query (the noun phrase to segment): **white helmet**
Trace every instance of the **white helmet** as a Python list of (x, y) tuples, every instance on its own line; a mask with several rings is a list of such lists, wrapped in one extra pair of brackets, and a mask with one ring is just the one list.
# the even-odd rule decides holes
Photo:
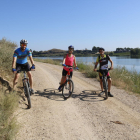
[(23, 38), (20, 42), (20, 44), (28, 44), (28, 41), (24, 39)]

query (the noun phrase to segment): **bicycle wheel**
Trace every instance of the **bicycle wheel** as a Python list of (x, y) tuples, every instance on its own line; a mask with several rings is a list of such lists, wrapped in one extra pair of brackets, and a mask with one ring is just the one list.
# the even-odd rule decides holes
[(74, 84), (72, 80), (70, 79), (68, 79), (64, 84), (62, 90), (62, 94), (64, 98), (65, 99), (69, 98), (72, 94), (74, 89)]
[(25, 94), (27, 98), (28, 102), (28, 106), (30, 110), (31, 107), (31, 104), (30, 93), (29, 89), (28, 84), (26, 81), (24, 84), (24, 89), (26, 93)]
[(108, 99), (108, 95), (107, 88), (107, 82), (105, 78), (104, 77), (103, 82), (105, 93), (105, 99)]

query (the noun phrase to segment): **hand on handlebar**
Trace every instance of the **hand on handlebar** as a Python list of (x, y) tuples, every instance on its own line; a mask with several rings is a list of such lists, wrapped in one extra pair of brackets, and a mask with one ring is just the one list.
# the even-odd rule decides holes
[(78, 66), (77, 68), (76, 66), (76, 70), (79, 70)]
[(16, 69), (12, 68), (12, 72), (15, 73), (17, 72)]
[(97, 72), (97, 69), (94, 69), (95, 72)]
[(66, 64), (62, 64), (62, 66), (66, 66)]
[(35, 66), (34, 63), (30, 69), (32, 70), (35, 70)]
[(110, 70), (113, 70), (113, 67), (110, 67)]

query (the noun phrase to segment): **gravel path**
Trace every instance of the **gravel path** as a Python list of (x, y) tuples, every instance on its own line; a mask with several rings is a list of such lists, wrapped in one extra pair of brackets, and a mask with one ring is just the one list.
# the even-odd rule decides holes
[(116, 97), (109, 97), (107, 101), (102, 97), (97, 97), (100, 90), (99, 82), (95, 79), (91, 78), (86, 78), (81, 72), (74, 71), (73, 79), (75, 86), (74, 92), (72, 95), (72, 97), (65, 101), (62, 97), (62, 93), (57, 90), (62, 73), (62, 66), (53, 65), (45, 63), (36, 62), (36, 71), (32, 72), (33, 76), (34, 82), (35, 95), (31, 96), (32, 104), (32, 108), (27, 110), (26, 101), (21, 100), (19, 107), (19, 115), (18, 120), (22, 126), (17, 137), (14, 139), (21, 140), (140, 140), (140, 98), (134, 95), (129, 94), (125, 91), (112, 86), (112, 94)]

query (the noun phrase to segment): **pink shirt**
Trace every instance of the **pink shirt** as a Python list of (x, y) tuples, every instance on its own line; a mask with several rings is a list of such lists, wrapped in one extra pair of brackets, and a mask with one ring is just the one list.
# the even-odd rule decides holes
[[(67, 53), (65, 60), (65, 64), (69, 66), (73, 66), (74, 58), (73, 54), (70, 58)], [(69, 68), (63, 67), (66, 71), (70, 71), (69, 70)], [(73, 69), (70, 70), (71, 71), (73, 71)]]

